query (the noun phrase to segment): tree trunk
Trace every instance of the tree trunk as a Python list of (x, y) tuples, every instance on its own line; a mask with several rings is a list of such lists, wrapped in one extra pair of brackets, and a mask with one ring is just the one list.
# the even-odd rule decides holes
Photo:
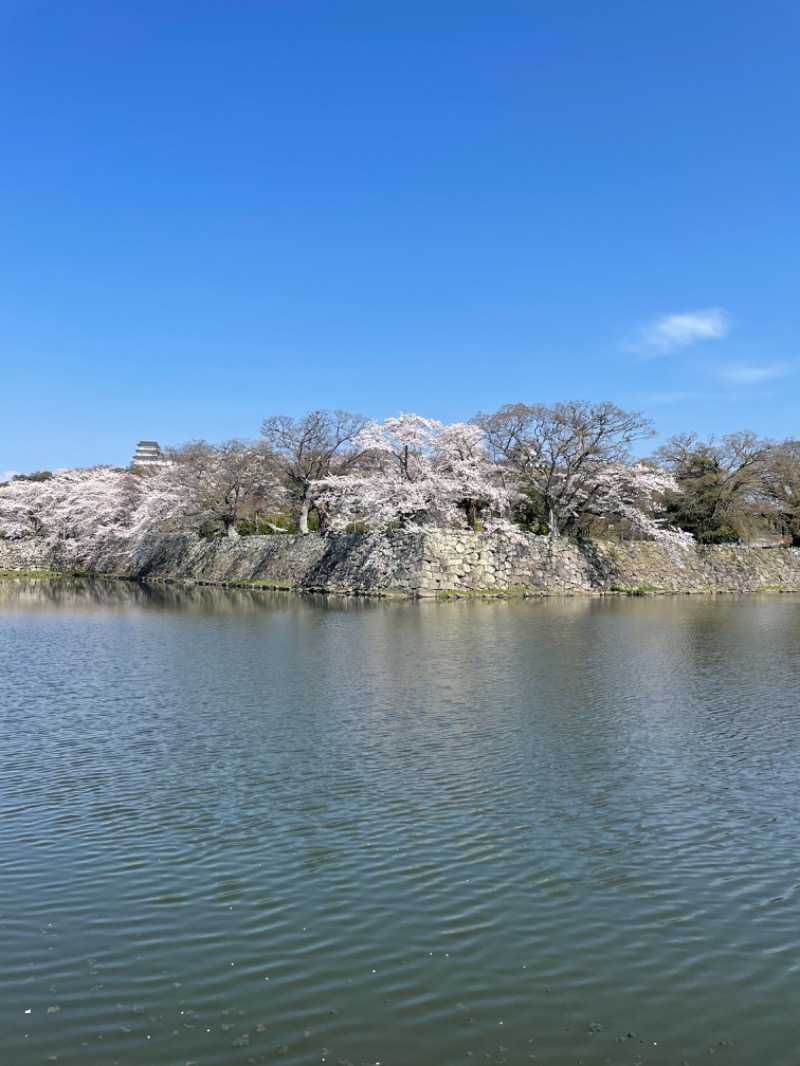
[(311, 501), (309, 495), (304, 495), (300, 503), (300, 508), (297, 522), (299, 534), (306, 534), (309, 532), (308, 519)]
[(318, 519), (318, 532), (323, 535), (329, 533), (330, 517), (329, 508), (323, 504), (317, 503), (316, 508)]
[(468, 529), (474, 532), (476, 528), (478, 517), (478, 504), (476, 499), (468, 498), (466, 501), (466, 517)]

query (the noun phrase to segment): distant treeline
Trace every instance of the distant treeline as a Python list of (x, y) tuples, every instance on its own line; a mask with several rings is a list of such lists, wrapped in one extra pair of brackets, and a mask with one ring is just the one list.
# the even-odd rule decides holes
[(800, 544), (800, 440), (775, 441), (742, 431), (703, 440), (693, 433), (675, 435), (646, 459), (633, 460), (633, 446), (655, 435), (649, 419), (609, 403), (569, 402), (548, 405), (513, 404), (451, 426), (409, 413), (379, 423), (345, 411), (316, 410), (300, 418), (272, 416), (264, 420), (258, 440), (194, 441), (165, 450), (166, 462), (121, 469), (108, 466), (18, 475), (0, 487), (0, 537), (82, 538), (108, 536), (142, 537), (155, 532), (194, 532), (200, 536), (299, 533), (318, 531), (454, 528), (581, 537), (651, 538), (675, 544), (745, 541), (762, 538)]

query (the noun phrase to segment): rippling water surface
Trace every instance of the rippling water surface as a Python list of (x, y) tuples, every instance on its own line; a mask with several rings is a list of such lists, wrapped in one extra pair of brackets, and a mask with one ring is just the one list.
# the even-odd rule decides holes
[(16, 1066), (54, 1061), (77, 1066), (214, 1066), (264, 1062), (441, 1066), (452, 1063), (794, 1064), (800, 1061), (800, 599), (791, 596), (454, 603), (349, 603), (205, 589), (181, 591), (66, 581), (50, 583), (5, 582), (0, 592), (0, 1060)]

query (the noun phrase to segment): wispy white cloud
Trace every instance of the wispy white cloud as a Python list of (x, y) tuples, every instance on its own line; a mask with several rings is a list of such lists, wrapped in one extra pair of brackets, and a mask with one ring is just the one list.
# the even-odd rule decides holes
[(12, 470), (7, 470), (5, 471), (0, 471), (0, 483), (3, 483), (9, 480), (19, 472)]
[(797, 370), (797, 364), (786, 362), (780, 362), (767, 365), (729, 364), (718, 367), (719, 376), (732, 383), (741, 385), (756, 384), (779, 379), (787, 376)]
[(707, 309), (667, 315), (641, 327), (634, 345), (635, 350), (647, 355), (654, 356), (666, 354), (676, 350), (690, 346), (700, 341), (718, 340), (727, 335), (730, 330), (730, 318), (720, 307)]

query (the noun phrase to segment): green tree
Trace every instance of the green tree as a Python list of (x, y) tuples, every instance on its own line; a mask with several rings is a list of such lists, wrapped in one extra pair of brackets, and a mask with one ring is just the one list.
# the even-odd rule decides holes
[(691, 533), (700, 543), (717, 543), (749, 539), (764, 528), (764, 476), (774, 444), (749, 431), (738, 431), (717, 439), (712, 436), (705, 442), (695, 433), (685, 433), (673, 436), (655, 452), (655, 459), (675, 476), (681, 492), (667, 495), (665, 505), (670, 521), (677, 527)]
[(800, 440), (790, 439), (778, 443), (770, 449), (762, 476), (762, 491), (771, 516), (781, 533), (790, 536), (793, 546), (800, 546)]

